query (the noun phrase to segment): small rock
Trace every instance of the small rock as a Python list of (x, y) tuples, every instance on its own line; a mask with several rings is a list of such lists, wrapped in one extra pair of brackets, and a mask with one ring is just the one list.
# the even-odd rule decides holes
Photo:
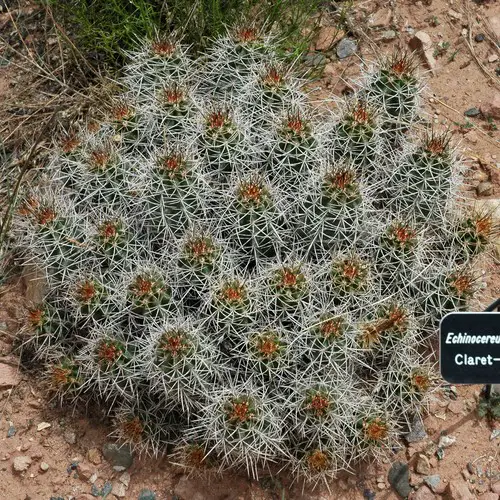
[(427, 67), (433, 71), (434, 73), (437, 67), (437, 62), (433, 55), (434, 51), (432, 47), (432, 41), (430, 37), (427, 33), (423, 31), (418, 31), (413, 37), (410, 41), (409, 45), (412, 50), (418, 51)]
[(469, 142), (472, 144), (477, 144), (478, 140), (478, 137), (476, 133), (472, 130), (463, 135), (467, 140)]
[(16, 473), (20, 473), (26, 471), (29, 467), (31, 464), (31, 458), (28, 456), (19, 456), (14, 458), (13, 464), (13, 468)]
[(303, 59), (305, 64), (310, 67), (315, 67), (322, 66), (326, 64), (327, 60), (326, 56), (320, 53), (313, 53), (311, 54), (306, 54)]
[(49, 464), (48, 464), (45, 462), (41, 462), (40, 465), (40, 469), (42, 472), (46, 472), (49, 468)]
[(363, 496), (365, 500), (375, 500), (376, 496), (376, 494), (369, 489), (367, 488), (366, 487), (363, 491)]
[(500, 481), (497, 481), (491, 485), (491, 488), (492, 492), (493, 492), (500, 495)]
[(448, 15), (454, 19), (456, 20), (460, 20), (462, 18), (462, 14), (452, 9), (451, 8), (448, 12)]
[(89, 449), (87, 453), (87, 457), (90, 462), (95, 465), (100, 465), (102, 461), (101, 456), (101, 455), (98, 449), (94, 448), (90, 449)]
[(411, 485), (418, 488), (423, 482), (423, 478), (420, 475), (410, 472), (410, 481), (409, 479), (410, 485)]
[(472, 462), (468, 462), (466, 468), (467, 466), (467, 470), (470, 475), (474, 475), (476, 472), (475, 468)]
[(394, 489), (404, 498), (408, 496), (412, 489), (409, 483), (409, 468), (407, 464), (399, 461), (396, 461), (391, 467), (388, 473), (388, 478), (389, 482)]
[(493, 63), (497, 61), (498, 61), (499, 57), (497, 54), (493, 54), (488, 57), (488, 61), (489, 63)]
[(85, 481), (89, 481), (93, 473), (93, 468), (89, 465), (84, 462), (80, 463), (78, 463), (77, 467), (77, 471), (78, 475), (81, 479)]
[(409, 45), (412, 50), (424, 50), (432, 48), (432, 40), (430, 36), (426, 32), (422, 31), (417, 31), (409, 42)]
[(397, 32), (393, 30), (386, 30), (381, 33), (381, 39), (384, 40), (388, 41), (393, 40), (397, 37)]
[(446, 489), (446, 492), (450, 500), (475, 500), (476, 497), (469, 490), (467, 484), (463, 481), (455, 479), (456, 480), (451, 480)]
[(429, 475), (430, 473), (430, 466), (429, 461), (426, 455), (422, 454), (420, 454), (417, 460), (415, 469), (417, 473), (424, 475)]
[(316, 50), (321, 51), (325, 51), (330, 49), (340, 40), (345, 36), (345, 32), (333, 26), (323, 26), (319, 31), (317, 39), (315, 45)]
[(105, 482), (101, 491), (101, 496), (105, 498), (113, 491), (113, 487), (111, 483), (108, 481), (106, 482)]
[(142, 489), (138, 497), (138, 500), (156, 500), (156, 494), (150, 490), (148, 489)]
[(64, 440), (69, 444), (75, 444), (76, 442), (76, 433), (72, 431), (66, 431), (64, 434)]
[(390, 25), (392, 18), (392, 10), (389, 8), (385, 8), (383, 9), (378, 9), (372, 16), (369, 22), (370, 25), (375, 28), (387, 27)]
[(448, 435), (444, 435), (440, 437), (440, 439), (438, 445), (439, 448), (446, 448), (451, 446), (456, 442), (456, 438), (454, 436)]
[(323, 70), (323, 74), (326, 76), (331, 76), (337, 74), (337, 69), (336, 65), (332, 63), (327, 63), (329, 64), (326, 64)]
[(14, 387), (18, 385), (20, 379), (16, 362), (11, 358), (0, 358), (0, 389), (9, 389)]
[(106, 443), (103, 447), (102, 451), (105, 458), (113, 466), (123, 467), (126, 469), (132, 465), (133, 461), (133, 457), (130, 445), (119, 445), (112, 443)]
[(448, 408), (449, 411), (456, 415), (460, 415), (462, 413), (463, 409), (463, 405), (461, 401), (456, 400), (449, 403)]
[(481, 113), (481, 112), (478, 108), (474, 107), (467, 109), (464, 113), (465, 116), (470, 117), (475, 117), (480, 115)]
[(444, 492), (446, 488), (446, 486), (441, 480), (440, 476), (438, 475), (429, 475), (424, 478), (424, 482), (429, 486), (434, 493), (440, 494)]
[(11, 438), (12, 437), (16, 434), (17, 430), (11, 421), (10, 423), (9, 421), (9, 427), (7, 433), (7, 438)]
[(405, 438), (408, 443), (412, 443), (419, 442), (426, 438), (427, 438), (427, 433), (420, 415), (416, 414), (413, 418), (410, 428), (410, 432), (405, 435)]
[(51, 427), (51, 424), (47, 422), (42, 422), (37, 425), (37, 431), (39, 432), (46, 429)]
[(474, 40), (477, 42), (483, 42), (485, 39), (485, 35), (483, 33), (479, 33), (475, 35)]
[(23, 443), (20, 448), (20, 451), (24, 452), (28, 451), (31, 447), (31, 443)]
[(493, 440), (499, 437), (500, 437), (500, 429), (497, 429), (493, 430), (490, 436), (490, 440)]
[(499, 495), (491, 492), (487, 492), (480, 495), (479, 499), (482, 500), (499, 500)]
[(386, 489), (385, 483), (377, 483), (377, 487), (379, 490), (383, 490)]
[(493, 118), (494, 119), (500, 119), (500, 92), (496, 91), (491, 98), (487, 100), (487, 102), (481, 105), (481, 110), (484, 116)]
[(476, 191), (478, 196), (489, 196), (494, 193), (493, 192), (493, 185), (492, 183), (488, 181), (483, 181), (485, 182), (481, 182), (476, 188)]
[(337, 44), (336, 51), (337, 55), (339, 59), (344, 59), (351, 56), (356, 53), (357, 49), (357, 43), (355, 40), (344, 38)]
[(118, 482), (114, 482), (112, 488), (113, 495), (119, 498), (127, 497), (126, 496), (127, 494), (125, 486), (122, 483)]
[(413, 500), (434, 500), (436, 497), (426, 485), (422, 485), (420, 488), (409, 497)]
[(127, 488), (129, 487), (130, 481), (131, 478), (129, 473), (127, 471), (120, 476), (119, 481)]

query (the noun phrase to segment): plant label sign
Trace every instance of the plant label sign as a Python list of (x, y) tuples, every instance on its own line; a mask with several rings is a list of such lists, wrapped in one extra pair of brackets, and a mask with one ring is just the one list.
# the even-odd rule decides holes
[(449, 313), (440, 322), (440, 371), (443, 378), (448, 382), (455, 384), (500, 384), (500, 312), (481, 312), (477, 313), (465, 312)]

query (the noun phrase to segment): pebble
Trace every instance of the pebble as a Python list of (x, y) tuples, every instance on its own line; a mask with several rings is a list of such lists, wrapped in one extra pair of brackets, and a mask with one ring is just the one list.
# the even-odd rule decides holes
[(17, 430), (11, 421), (10, 423), (9, 421), (9, 427), (7, 433), (7, 438), (11, 438), (12, 437), (16, 434)]
[(469, 492), (468, 484), (463, 481), (454, 479), (456, 480), (451, 480), (446, 489), (447, 497), (450, 500), (475, 500), (476, 496)]
[(424, 484), (411, 496), (412, 500), (433, 500), (436, 498), (435, 496), (425, 484)]
[(40, 465), (40, 469), (42, 472), (46, 472), (49, 468), (49, 464), (48, 464), (45, 462), (41, 462)]
[(483, 181), (485, 182), (482, 182), (477, 186), (476, 191), (478, 196), (489, 196), (494, 193), (493, 192), (493, 185), (492, 183), (488, 181)]
[(355, 40), (344, 38), (336, 45), (336, 52), (339, 59), (344, 59), (351, 56), (355, 54), (357, 50), (357, 43)]
[(444, 483), (441, 479), (440, 475), (434, 474), (436, 475), (430, 475), (424, 478), (424, 482), (429, 486), (434, 493), (438, 493), (439, 494), (443, 493), (446, 487)]
[(129, 485), (131, 477), (129, 473), (127, 472), (125, 472), (120, 476), (119, 481), (123, 484), (124, 484), (127, 489)]
[(500, 437), (500, 429), (497, 429), (493, 430), (490, 436), (490, 440), (493, 440), (499, 437)]
[(421, 441), (427, 437), (427, 433), (420, 415), (416, 414), (414, 417), (410, 427), (410, 432), (405, 435), (405, 440), (409, 443), (413, 443)]
[(435, 72), (437, 66), (437, 62), (433, 54), (434, 52), (432, 40), (428, 33), (419, 30), (409, 42), (410, 48), (415, 51), (419, 51), (427, 67), (433, 72)]
[(114, 482), (112, 488), (113, 495), (119, 498), (127, 497), (126, 496), (127, 494), (125, 485), (119, 482)]
[(462, 413), (463, 409), (463, 405), (461, 401), (455, 400), (457, 401), (451, 401), (448, 406), (448, 410), (454, 414), (456, 415), (460, 415)]
[(15, 472), (19, 473), (23, 472), (27, 470), (31, 464), (31, 458), (28, 456), (18, 456), (14, 458), (13, 464), (13, 468)]
[(93, 473), (93, 468), (89, 465), (83, 462), (84, 463), (78, 463), (77, 467), (77, 471), (78, 475), (81, 479), (85, 481), (90, 480), (91, 477)]
[(493, 54), (488, 57), (488, 61), (489, 63), (493, 63), (497, 61), (498, 61), (499, 57), (497, 54)]
[(105, 443), (102, 449), (103, 454), (105, 458), (113, 467), (113, 468), (117, 467), (124, 468), (120, 470), (121, 472), (131, 466), (133, 462), (133, 457), (130, 445), (119, 445), (112, 443)]
[(438, 445), (438, 447), (442, 448), (446, 448), (452, 446), (456, 441), (456, 437), (449, 435), (443, 435), (442, 437), (441, 435)]
[(475, 117), (480, 115), (481, 113), (481, 112), (478, 108), (474, 107), (467, 109), (464, 113), (465, 116), (470, 117)]
[(485, 35), (483, 33), (479, 33), (475, 35), (474, 40), (477, 42), (483, 42), (485, 39)]
[(388, 473), (388, 480), (392, 487), (404, 498), (408, 496), (412, 490), (412, 489), (409, 483), (409, 469), (408, 464), (398, 461), (393, 463)]
[(430, 473), (430, 466), (428, 458), (424, 454), (420, 454), (418, 457), (415, 469), (417, 473), (424, 475), (429, 475)]
[(392, 11), (389, 7), (384, 9), (378, 9), (373, 15), (370, 20), (369, 24), (373, 27), (387, 27), (391, 24), (391, 20), (393, 15)]
[(101, 456), (101, 455), (98, 449), (94, 448), (88, 450), (87, 454), (87, 458), (92, 464), (96, 465), (100, 465), (102, 461)]
[(51, 424), (47, 422), (42, 422), (37, 425), (37, 431), (39, 432), (46, 429), (51, 427)]
[(448, 15), (454, 19), (458, 20), (462, 18), (462, 14), (452, 9), (451, 8), (448, 12)]
[(306, 54), (303, 59), (304, 59), (304, 63), (308, 66), (313, 67), (320, 66), (324, 65), (327, 61), (327, 59), (325, 55), (316, 53), (316, 54), (312, 53), (314, 54)]
[(392, 30), (386, 30), (388, 31), (383, 31), (381, 34), (381, 39), (384, 40), (388, 41), (393, 40), (397, 37), (397, 35), (396, 31)]
[(156, 494), (150, 490), (148, 489), (142, 489), (138, 497), (138, 500), (156, 500)]

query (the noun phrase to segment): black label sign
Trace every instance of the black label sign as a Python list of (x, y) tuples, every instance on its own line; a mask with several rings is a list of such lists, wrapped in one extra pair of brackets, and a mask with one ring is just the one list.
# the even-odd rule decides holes
[(440, 369), (442, 377), (448, 382), (456, 384), (500, 384), (500, 312), (495, 312), (481, 313), (450, 313), (443, 318), (440, 325)]

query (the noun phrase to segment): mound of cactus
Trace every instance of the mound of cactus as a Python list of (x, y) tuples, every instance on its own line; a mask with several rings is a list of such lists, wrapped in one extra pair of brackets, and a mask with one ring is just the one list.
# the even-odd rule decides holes
[(312, 100), (306, 89), (307, 79), (275, 51), (272, 38), (251, 27), (233, 29), (202, 56), (192, 59), (186, 47), (169, 37), (148, 42), (131, 56), (122, 80), (123, 92), (114, 99), (104, 117), (77, 124), (57, 141), (50, 165), (44, 167), (41, 181), (26, 191), (16, 213), (15, 234), (24, 263), (35, 263), (46, 275), (47, 293), (43, 304), (31, 304), (23, 331), (24, 345), (44, 367), (47, 387), (66, 404), (81, 401), (102, 405), (114, 422), (112, 436), (146, 454), (171, 454), (172, 461), (191, 471), (216, 471), (242, 467), (254, 478), (271, 467), (283, 468), (314, 484), (330, 479), (362, 459), (387, 455), (425, 402), (434, 380), (433, 367), (424, 349), (444, 313), (465, 309), (478, 284), (471, 263), (488, 245), (497, 227), (488, 213), (470, 213), (458, 197), (462, 168), (448, 133), (426, 129), (419, 102), (422, 89), (411, 55), (398, 53), (365, 73), (354, 93), (341, 99)]

